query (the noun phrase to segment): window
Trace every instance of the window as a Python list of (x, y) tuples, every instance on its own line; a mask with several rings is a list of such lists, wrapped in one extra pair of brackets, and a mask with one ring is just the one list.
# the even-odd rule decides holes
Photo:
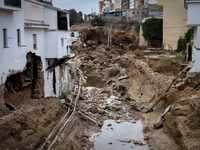
[(21, 36), (20, 29), (17, 29), (17, 42), (18, 46), (21, 46)]
[(35, 34), (33, 34), (33, 49), (35, 49), (36, 51), (37, 47), (37, 35)]
[(61, 45), (63, 48), (64, 44), (64, 38), (61, 38)]
[(132, 13), (135, 14), (135, 12)]
[(145, 12), (141, 13), (144, 14), (144, 13)]
[(139, 14), (139, 11), (136, 13)]
[(7, 33), (7, 29), (3, 29), (3, 47), (8, 47), (8, 42)]

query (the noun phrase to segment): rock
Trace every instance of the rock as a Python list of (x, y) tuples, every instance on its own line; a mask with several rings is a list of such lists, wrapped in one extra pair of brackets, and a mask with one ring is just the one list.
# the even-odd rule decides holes
[(103, 93), (110, 93), (111, 91), (111, 87), (107, 87), (105, 88), (100, 92)]
[(122, 106), (113, 106), (113, 108), (117, 110), (121, 110), (122, 108)]
[(106, 111), (101, 109), (99, 110), (98, 111), (99, 114), (104, 114), (105, 112)]
[(199, 109), (195, 110), (191, 115), (187, 115), (189, 116), (186, 118), (187, 127), (188, 125), (189, 129), (193, 130), (198, 129), (200, 129), (200, 110)]
[(176, 86), (178, 89), (179, 90), (184, 90), (185, 86), (185, 83), (183, 82), (178, 82), (180, 83), (176, 84)]
[(133, 140), (133, 143), (136, 145), (144, 146), (147, 145), (141, 142), (141, 141)]
[(81, 94), (80, 96), (80, 100), (86, 100), (88, 98), (86, 96)]
[(175, 106), (172, 110), (173, 115), (176, 116), (187, 116), (189, 111), (191, 110), (189, 109), (191, 109), (189, 105), (185, 105), (183, 106)]
[(120, 120), (116, 120), (116, 123), (121, 123), (121, 121)]
[(117, 105), (121, 105), (122, 103), (122, 101), (118, 101), (114, 103)]
[(130, 143), (132, 140), (133, 139), (125, 138), (121, 138), (116, 140), (122, 142), (126, 143)]
[(99, 110), (95, 107), (91, 107), (93, 108), (88, 108), (88, 111), (93, 113), (97, 113), (98, 111)]
[(106, 125), (109, 127), (113, 125), (111, 124)]
[(110, 145), (112, 145), (112, 142), (109, 142), (111, 143), (107, 143)]
[(158, 129), (159, 128), (163, 125), (164, 121), (164, 118), (162, 117), (162, 113), (154, 123), (153, 126), (154, 129)]
[(106, 107), (105, 105), (103, 109), (109, 109), (109, 105), (106, 105)]
[(117, 76), (120, 72), (120, 70), (118, 69), (110, 69), (108, 72), (108, 76), (111, 77)]
[(91, 40), (87, 40), (86, 45), (91, 46), (92, 45), (92, 41)]

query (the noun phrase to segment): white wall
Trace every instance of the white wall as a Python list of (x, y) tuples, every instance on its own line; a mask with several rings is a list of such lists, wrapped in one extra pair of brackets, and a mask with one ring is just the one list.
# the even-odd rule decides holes
[(187, 22), (188, 26), (195, 26), (200, 25), (200, 21), (199, 17), (200, 11), (200, 3), (190, 3), (188, 4), (187, 13)]
[[(56, 84), (56, 94), (54, 94), (53, 83), (53, 72), (47, 71), (46, 70), (44, 74), (45, 82), (44, 87), (45, 93), (45, 97), (58, 97), (65, 93), (69, 91), (71, 91), (71, 77), (67, 66), (63, 65), (60, 68), (59, 66), (55, 68)], [(47, 66), (48, 60), (47, 62), (46, 60), (46, 68)]]
[(197, 26), (194, 31), (194, 41), (193, 50), (192, 48), (193, 54), (192, 53), (193, 59), (194, 62), (195, 60), (195, 66), (188, 72), (192, 73), (195, 73), (200, 72), (200, 50), (196, 50), (200, 48), (200, 26)]
[(24, 2), (24, 12), (25, 10), (24, 18), (30, 20), (40, 21), (44, 21), (44, 11), (43, 6), (37, 5), (33, 3), (25, 1)]
[(44, 20), (45, 24), (49, 24), (49, 30), (57, 30), (57, 11), (52, 9), (44, 8)]
[[(24, 24), (23, 23), (25, 22), (22, 22), (24, 14), (23, 9), (24, 8), (23, 4), (23, 0), (22, 0), (22, 4), (21, 9), (18, 10), (20, 11), (15, 11), (3, 9), (0, 8), (0, 47), (1, 51), (0, 58), (0, 84), (4, 84), (8, 76), (16, 73), (23, 70), (26, 64), (26, 57), (25, 48), (21, 46), (18, 46), (17, 39), (17, 29), (20, 29), (21, 33), (21, 45), (23, 45), (25, 44), (24, 37), (24, 27), (23, 29)], [(3, 45), (3, 29), (7, 29), (7, 34), (8, 48), (4, 48)]]

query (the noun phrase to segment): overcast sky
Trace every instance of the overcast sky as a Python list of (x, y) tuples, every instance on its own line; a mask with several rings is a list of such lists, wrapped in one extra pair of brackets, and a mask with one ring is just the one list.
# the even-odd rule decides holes
[(90, 14), (93, 9), (93, 13), (96, 10), (97, 15), (99, 12), (99, 8), (98, 4), (100, 0), (53, 0), (53, 6), (58, 7), (62, 9), (67, 9), (67, 10), (71, 9), (75, 9), (78, 13), (78, 11), (82, 11), (83, 14)]

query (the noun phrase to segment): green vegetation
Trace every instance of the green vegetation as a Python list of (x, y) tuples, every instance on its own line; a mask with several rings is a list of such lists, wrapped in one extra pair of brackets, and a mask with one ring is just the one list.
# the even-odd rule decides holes
[(189, 30), (185, 33), (185, 37), (183, 38), (180, 37), (178, 41), (177, 53), (178, 52), (185, 51), (186, 49), (187, 43), (191, 42), (192, 39), (194, 35), (194, 28), (192, 28), (188, 29)]
[(161, 60), (165, 60), (176, 61), (180, 59), (184, 59), (186, 57), (182, 55), (182, 56), (173, 57), (169, 58), (160, 58)]
[(146, 41), (147, 40), (150, 44), (151, 46), (155, 46), (160, 43), (162, 43), (163, 35), (163, 21), (162, 19), (152, 18), (147, 20), (142, 24), (143, 34), (143, 35)]
[(140, 32), (140, 23), (136, 23), (135, 26), (135, 32), (139, 34)]
[(93, 25), (94, 27), (97, 26), (104, 26), (106, 21), (98, 17), (97, 17), (91, 20), (92, 27)]
[(70, 12), (70, 25), (73, 25), (78, 22), (81, 23), (85, 21), (82, 19), (82, 15), (83, 15), (81, 11), (77, 12), (76, 11), (75, 9), (71, 9), (67, 11)]

